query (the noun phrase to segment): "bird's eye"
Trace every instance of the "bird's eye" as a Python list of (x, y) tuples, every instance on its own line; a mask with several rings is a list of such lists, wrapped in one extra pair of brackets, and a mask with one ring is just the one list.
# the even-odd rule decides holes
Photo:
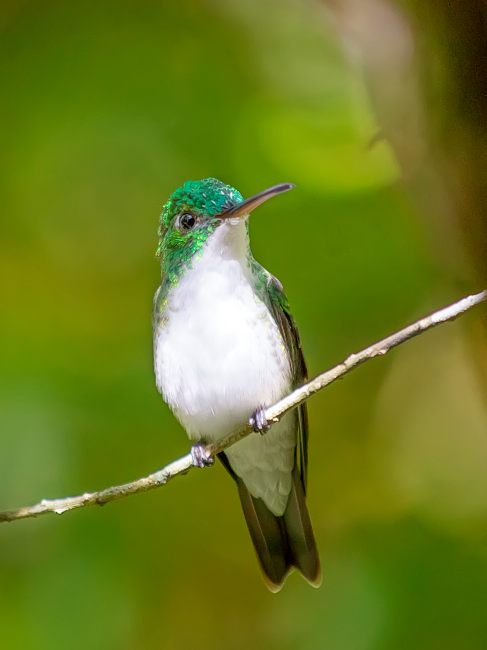
[(179, 225), (181, 229), (186, 230), (190, 230), (194, 227), (196, 223), (196, 219), (194, 215), (190, 213), (184, 213), (180, 215), (179, 221)]

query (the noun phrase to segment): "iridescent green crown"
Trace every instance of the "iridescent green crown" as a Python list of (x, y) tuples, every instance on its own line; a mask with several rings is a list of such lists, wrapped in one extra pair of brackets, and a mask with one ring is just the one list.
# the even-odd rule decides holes
[(185, 211), (207, 216), (214, 216), (243, 201), (242, 195), (234, 188), (215, 178), (208, 178), (196, 181), (187, 181), (173, 193), (163, 207), (160, 217), (160, 236), (169, 227), (174, 217), (178, 214)]

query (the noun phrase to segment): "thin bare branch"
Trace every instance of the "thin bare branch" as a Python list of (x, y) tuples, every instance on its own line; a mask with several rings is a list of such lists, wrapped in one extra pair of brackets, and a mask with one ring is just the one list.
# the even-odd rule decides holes
[[(301, 404), (314, 394), (343, 376), (364, 362), (378, 356), (383, 356), (391, 349), (412, 338), (444, 322), (453, 320), (473, 307), (487, 300), (487, 290), (477, 294), (466, 297), (421, 319), (357, 353), (351, 354), (340, 364), (322, 373), (266, 409), (266, 418), (271, 425), (279, 421), (285, 413)], [(71, 510), (92, 505), (101, 505), (133, 494), (150, 490), (164, 485), (177, 476), (185, 474), (193, 467), (192, 457), (189, 453), (147, 476), (125, 484), (73, 497), (54, 499), (44, 499), (37, 504), (0, 513), (0, 522), (9, 522), (50, 513), (62, 514)], [(248, 424), (239, 430), (229, 435), (218, 442), (207, 446), (206, 450), (210, 456), (214, 456), (253, 432), (252, 427)]]

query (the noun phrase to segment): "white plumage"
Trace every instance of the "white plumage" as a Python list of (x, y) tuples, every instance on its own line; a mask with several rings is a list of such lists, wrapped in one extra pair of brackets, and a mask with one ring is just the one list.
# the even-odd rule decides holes
[[(208, 239), (205, 245), (176, 285), (170, 289), (163, 318), (154, 334), (154, 358), (157, 387), (193, 441), (216, 440), (243, 425), (258, 407), (271, 404), (286, 394), (291, 388), (291, 373), (289, 359), (280, 333), (266, 305), (256, 295), (248, 262), (248, 242), (245, 220), (223, 222)], [(292, 414), (286, 416), (265, 435), (252, 434), (225, 451), (233, 470), (241, 477), (252, 495), (261, 498), (275, 515), (283, 515), (290, 490), (296, 440), (296, 427)]]

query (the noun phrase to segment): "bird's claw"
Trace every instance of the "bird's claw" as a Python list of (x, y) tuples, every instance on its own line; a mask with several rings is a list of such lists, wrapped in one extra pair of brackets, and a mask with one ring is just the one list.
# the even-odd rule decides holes
[(214, 464), (214, 459), (212, 455), (207, 451), (204, 445), (200, 444), (196, 444), (191, 447), (191, 454), (193, 466), (200, 468), (208, 467)]
[(252, 427), (255, 432), (263, 435), (271, 428), (267, 420), (265, 411), (265, 407), (259, 407), (254, 413), (250, 419), (249, 423)]

